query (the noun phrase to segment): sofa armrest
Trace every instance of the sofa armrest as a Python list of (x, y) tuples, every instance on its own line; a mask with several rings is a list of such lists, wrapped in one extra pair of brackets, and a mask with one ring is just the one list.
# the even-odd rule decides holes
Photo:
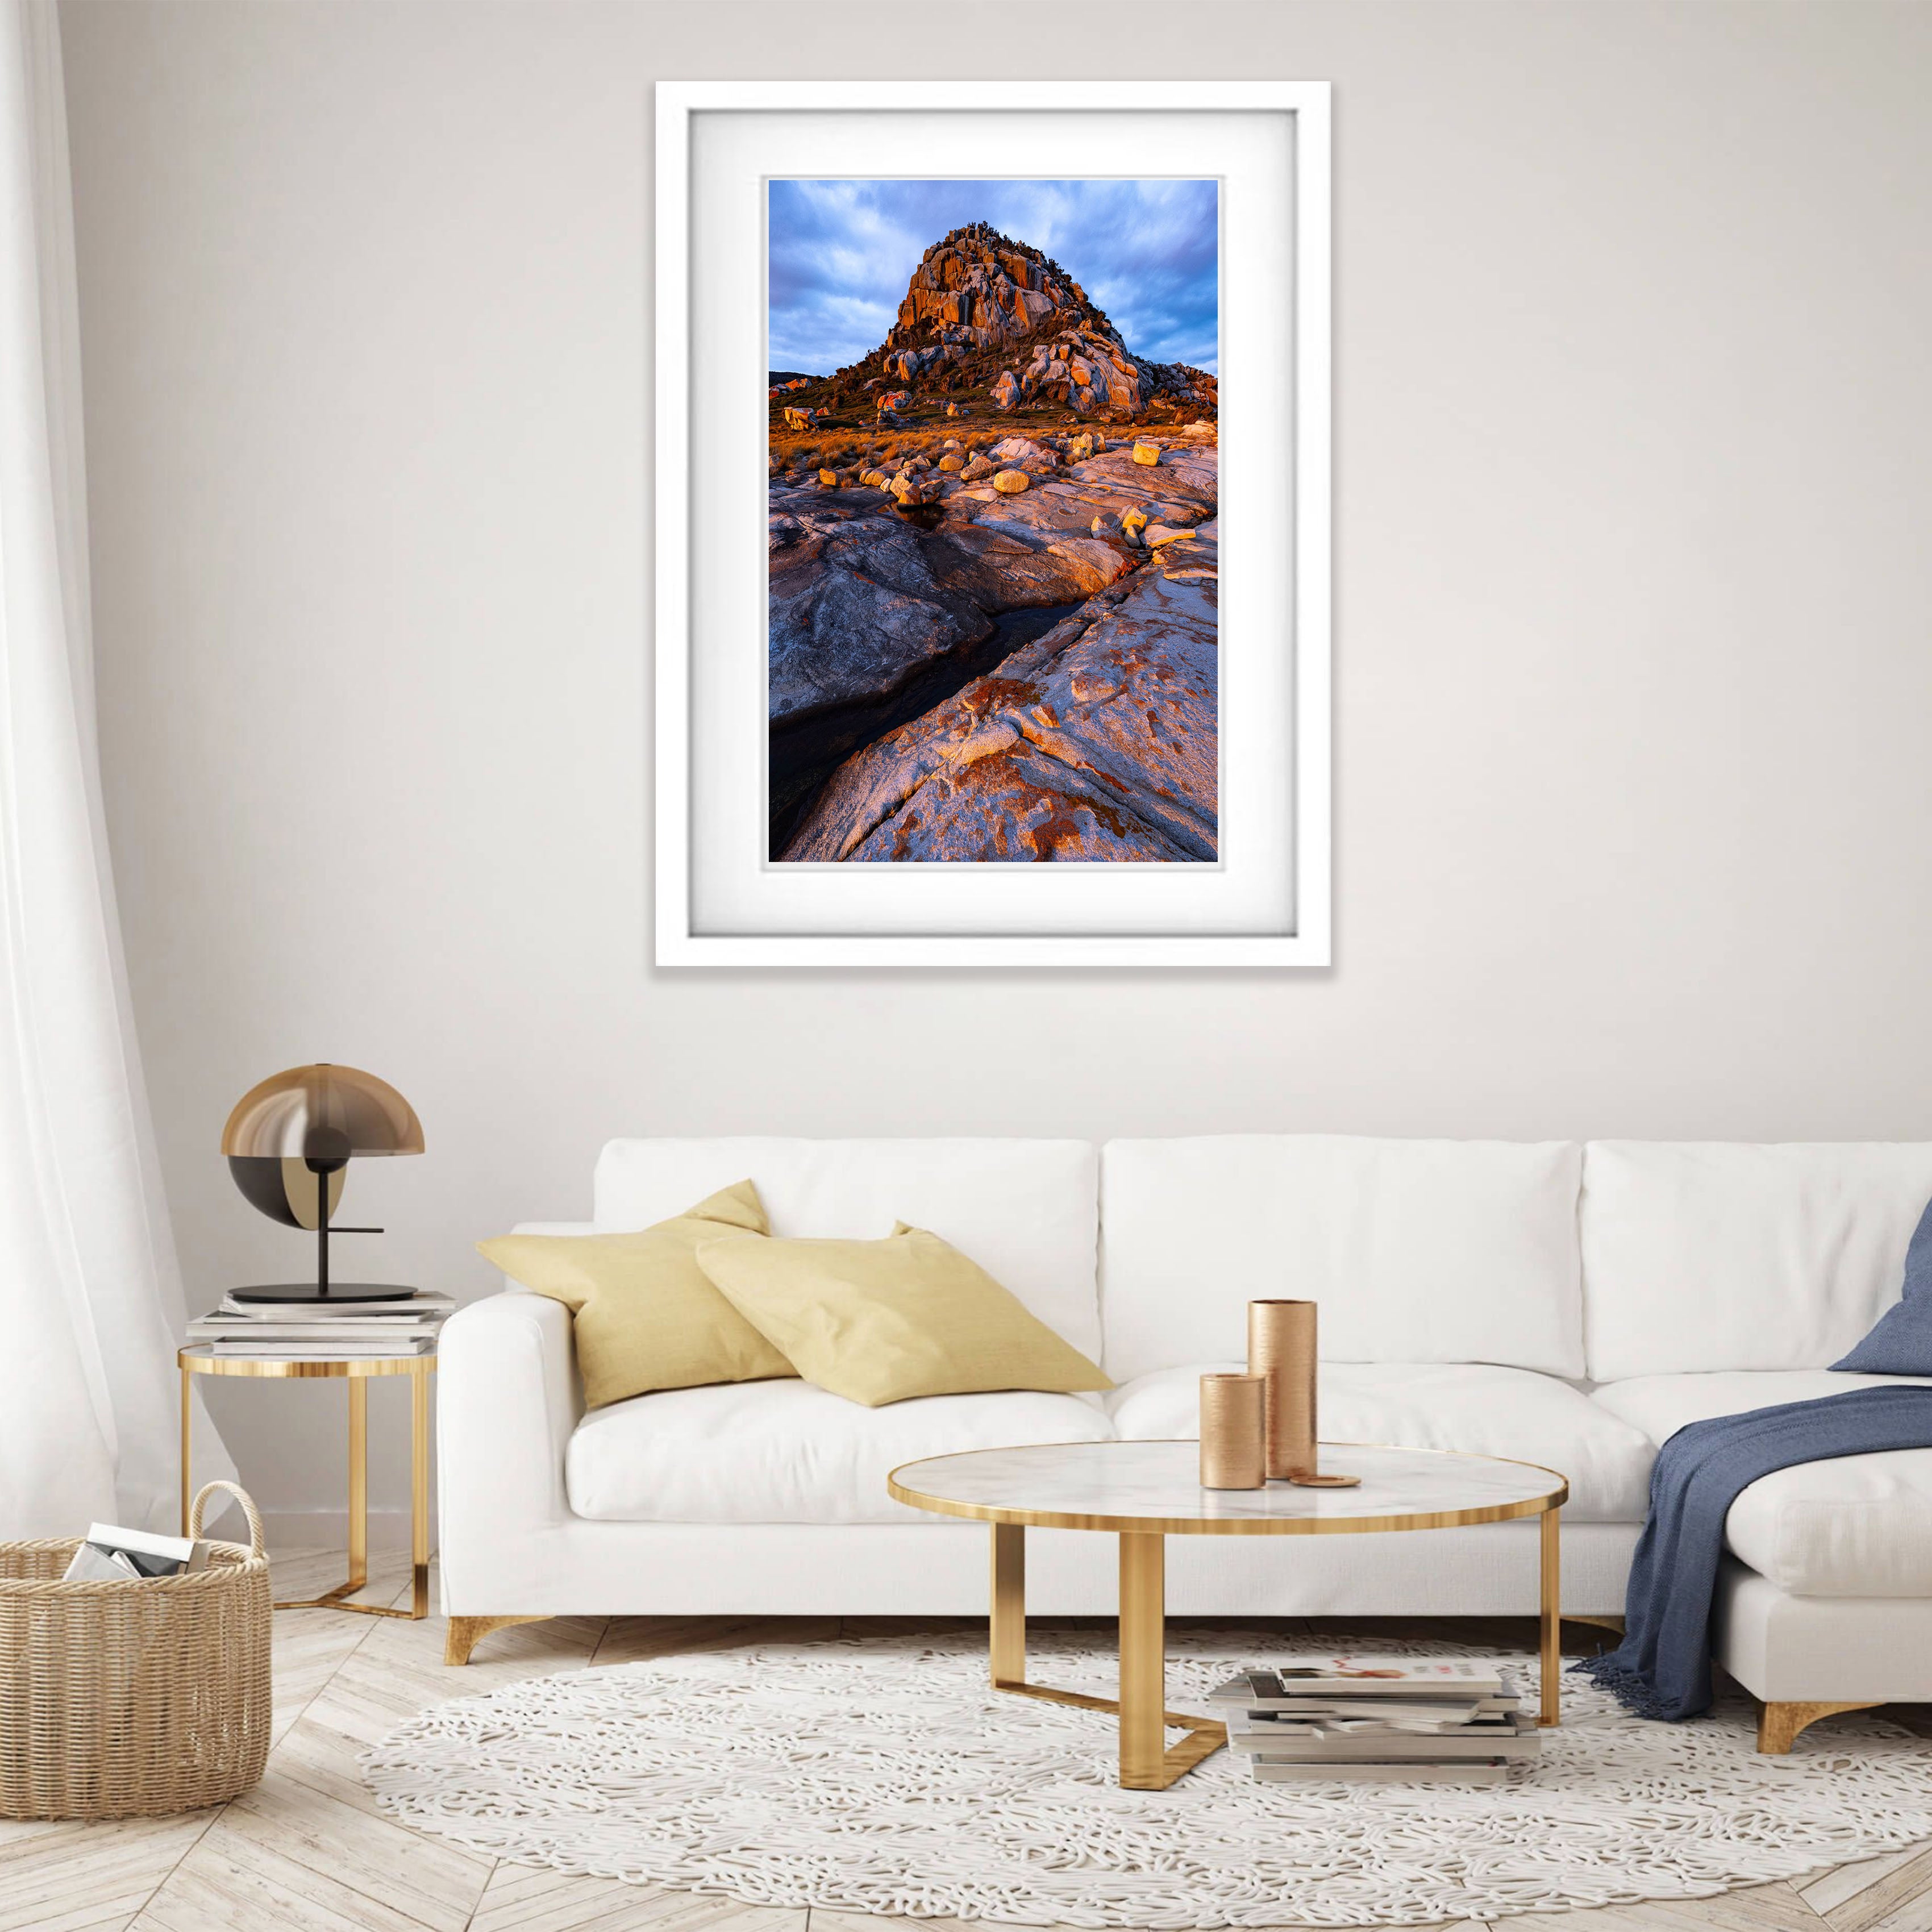
[(566, 1449), (581, 1413), (568, 1310), (535, 1293), (508, 1291), (462, 1308), (444, 1324), (439, 1340), (437, 1451), (442, 1593), (446, 1612), (488, 1615), (511, 1603), (530, 1564), (542, 1563), (543, 1543), (571, 1517), (563, 1473)]

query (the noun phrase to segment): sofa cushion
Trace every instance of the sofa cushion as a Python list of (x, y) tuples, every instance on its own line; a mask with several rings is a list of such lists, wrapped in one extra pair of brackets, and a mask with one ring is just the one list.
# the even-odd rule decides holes
[(1889, 1308), (1872, 1330), (1832, 1366), (1840, 1370), (1914, 1377), (1932, 1375), (1932, 1205), (1928, 1205), (1909, 1242), (1903, 1273), (1901, 1298)]
[(1095, 1276), (1098, 1172), (1096, 1150), (1087, 1142), (992, 1138), (840, 1140), (748, 1138), (613, 1140), (599, 1156), (594, 1185), (594, 1220), (599, 1231), (643, 1228), (678, 1213), (691, 1202), (748, 1176), (755, 1184), (776, 1237), (862, 1239), (887, 1238), (899, 1221), (931, 1231), (970, 1257), (1011, 1292), (1027, 1310), (1089, 1358), (1098, 1360), (1102, 1347)]
[[(1726, 1543), (1736, 1556), (1789, 1594), (1797, 1596), (1891, 1598), (1932, 1595), (1932, 1448), (1851, 1456), (1792, 1466), (1759, 1479), (1738, 1495), (1726, 1518)], [(1816, 1371), (1719, 1372), (1641, 1378), (1599, 1388), (1592, 1400), (1641, 1430), (1660, 1447), (1675, 1430), (1693, 1421), (1890, 1383), (1925, 1385), (1932, 1379)]]
[[(1653, 1445), (1642, 1432), (1603, 1410), (1566, 1383), (1532, 1372), (1507, 1368), (1426, 1364), (1322, 1364), (1318, 1383), (1318, 1430), (1324, 1439), (1464, 1451), (1542, 1464), (1566, 1476), (1571, 1487), (1567, 1520), (1627, 1522), (1641, 1520), (1646, 1509)], [(1240, 1366), (1232, 1362), (1154, 1372), (1124, 1386), (1108, 1401), (1114, 1427), (1123, 1438), (1187, 1438), (1198, 1436), (1198, 1378), (1202, 1373)]]
[(479, 1242), (477, 1251), (523, 1286), (572, 1309), (574, 1352), (587, 1406), (592, 1408), (659, 1389), (790, 1376), (794, 1366), (718, 1289), (696, 1259), (696, 1250), (708, 1239), (761, 1238), (768, 1232), (766, 1216), (750, 1182), (742, 1182), (651, 1228), (634, 1232), (565, 1236), (518, 1233)]
[(1899, 1295), (1907, 1244), (1932, 1192), (1932, 1143), (1743, 1144), (1593, 1142), (1586, 1148), (1580, 1218), (1589, 1373), (1598, 1382), (1704, 1371), (1822, 1370), (1852, 1348)]
[(860, 1406), (802, 1381), (784, 1380), (662, 1391), (587, 1414), (572, 1434), (565, 1456), (567, 1493), (575, 1514), (597, 1520), (716, 1523), (876, 1523), (948, 1520), (895, 1502), (886, 1492), (886, 1476), (896, 1466), (923, 1457), (997, 1445), (1107, 1440), (1114, 1432), (1097, 1398), (1029, 1392), (915, 1398), (877, 1409)]
[(1318, 1301), (1322, 1357), (1332, 1361), (1496, 1363), (1568, 1376), (1582, 1373), (1582, 1309), (1575, 1219), (1582, 1150), (1576, 1144), (1421, 1141), (1279, 1136), (1109, 1142), (1102, 1150), (1104, 1366), (1119, 1380), (1245, 1350), (1245, 1304), (1253, 1297), (1286, 1296)]
[(850, 1401), (876, 1408), (919, 1396), (1018, 1390), (1069, 1393), (1112, 1387), (1092, 1362), (1034, 1316), (971, 1258), (929, 1232), (901, 1226), (884, 1240), (721, 1239), (698, 1245), (697, 1262), (741, 1316), (804, 1378)]

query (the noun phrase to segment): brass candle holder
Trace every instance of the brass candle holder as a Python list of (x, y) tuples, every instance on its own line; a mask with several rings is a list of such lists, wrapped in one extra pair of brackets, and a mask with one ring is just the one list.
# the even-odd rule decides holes
[(1215, 1490), (1255, 1490), (1264, 1486), (1265, 1382), (1255, 1374), (1209, 1373), (1200, 1378), (1200, 1483), (1204, 1488)]
[(1359, 1477), (1322, 1474), (1318, 1467), (1316, 1374), (1317, 1358), (1317, 1306), (1312, 1300), (1252, 1300), (1248, 1305), (1249, 1371), (1265, 1383), (1264, 1466), (1267, 1478), (1305, 1486), (1340, 1488), (1359, 1485)]

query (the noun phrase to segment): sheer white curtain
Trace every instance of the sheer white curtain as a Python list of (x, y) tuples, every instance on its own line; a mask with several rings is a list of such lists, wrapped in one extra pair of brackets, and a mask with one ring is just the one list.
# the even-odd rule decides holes
[[(184, 1312), (128, 1004), (96, 766), (71, 209), (58, 23), (53, 0), (0, 0), (0, 1537), (81, 1534), (92, 1518), (171, 1527), (176, 1491), (176, 1346)], [(197, 1425), (197, 1460), (220, 1474), (219, 1445)]]

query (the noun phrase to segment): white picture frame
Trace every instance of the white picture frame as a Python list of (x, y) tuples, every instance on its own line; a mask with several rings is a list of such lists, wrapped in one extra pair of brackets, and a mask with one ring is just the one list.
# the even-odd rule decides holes
[[(663, 82), (656, 87), (656, 962), (664, 968), (1321, 968), (1331, 958), (1330, 656), (1330, 140), (1328, 84), (1309, 82), (1088, 83)], [(1276, 318), (1223, 278), (1223, 340), (1247, 345), (1247, 360), (1225, 348), (1222, 380), (1238, 397), (1279, 328), (1286, 448), (1250, 436), (1249, 475), (1278, 494), (1291, 541), (1279, 603), (1289, 632), (1279, 704), (1244, 707), (1253, 800), (1278, 801), (1250, 808), (1249, 851), (1278, 854), (1243, 884), (1240, 867), (1060, 866), (1051, 885), (1018, 866), (772, 866), (742, 838), (721, 856), (708, 814), (694, 808), (694, 783), (706, 772), (746, 773), (763, 751), (762, 727), (694, 703), (694, 687), (752, 648), (748, 535), (763, 557), (762, 528), (741, 532), (737, 512), (715, 514), (694, 473), (694, 422), (744, 414), (714, 368), (716, 329), (692, 326), (721, 274), (736, 310), (764, 291), (763, 226), (753, 263), (740, 237), (726, 268), (693, 266), (694, 231), (716, 256), (720, 231), (748, 220), (749, 172), (720, 185), (713, 176), (764, 166), (763, 179), (792, 171), (770, 160), (793, 129), (817, 167), (844, 124), (867, 130), (908, 115), (948, 131), (974, 124), (940, 116), (1024, 117), (1038, 147), (1054, 135), (1087, 142), (1102, 128), (1172, 128), (1175, 152), (1197, 140), (1205, 154), (1232, 128), (1281, 128), (1292, 161), (1286, 181), (1222, 179), (1222, 227), (1278, 192), (1288, 221), (1249, 232), (1243, 258), (1276, 247), (1291, 293)], [(1235, 637), (1223, 593), (1222, 646), (1273, 663), (1274, 637)], [(1030, 894), (1025, 927), (976, 909), (1012, 905)], [(1222, 546), (1224, 583), (1241, 550), (1234, 531)], [(1150, 876), (1198, 872), (1226, 874), (1208, 884)], [(1224, 779), (1243, 778), (1223, 743)], [(915, 170), (869, 166), (850, 172), (904, 176)]]

